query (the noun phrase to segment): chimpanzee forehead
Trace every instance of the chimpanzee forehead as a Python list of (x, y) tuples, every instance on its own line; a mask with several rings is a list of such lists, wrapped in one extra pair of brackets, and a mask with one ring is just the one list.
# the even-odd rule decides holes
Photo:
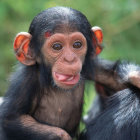
[(66, 23), (60, 24), (56, 24), (56, 27), (55, 25), (53, 29), (52, 27), (52, 31), (51, 29), (45, 31), (45, 37), (49, 37), (53, 34), (58, 33), (65, 33), (63, 34), (67, 33), (71, 33), (81, 31), (77, 29), (79, 28), (75, 25), (77, 24), (69, 24), (68, 22)]
[(66, 22), (65, 23), (59, 24), (57, 24), (54, 28), (54, 33), (65, 33), (70, 32), (81, 31), (77, 29), (79, 29), (79, 28), (77, 24), (76, 23)]
[(46, 10), (45, 10), (36, 16), (33, 20), (30, 26), (29, 32), (32, 34), (37, 33), (45, 32), (49, 30), (52, 32), (57, 32), (69, 30), (71, 32), (76, 31), (80, 31), (84, 29), (85, 31), (90, 32), (88, 31), (90, 28), (90, 24), (88, 22), (87, 18), (80, 12), (74, 9), (65, 7), (52, 7), (54, 8), (50, 8)]

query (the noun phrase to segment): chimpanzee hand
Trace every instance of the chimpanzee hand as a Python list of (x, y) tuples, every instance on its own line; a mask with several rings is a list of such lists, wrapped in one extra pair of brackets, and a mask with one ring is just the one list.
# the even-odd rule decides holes
[(65, 131), (61, 129), (58, 128), (58, 130), (56, 130), (57, 135), (59, 136), (61, 140), (72, 140), (71, 136)]
[(119, 77), (118, 81), (122, 84), (129, 84), (134, 86), (138, 88), (140, 88), (140, 66), (135, 64), (124, 61), (122, 61), (118, 66), (116, 70), (116, 74), (117, 73)]
[(130, 83), (137, 87), (138, 88), (140, 88), (140, 71), (133, 71), (135, 72), (131, 72), (129, 75), (129, 79)]

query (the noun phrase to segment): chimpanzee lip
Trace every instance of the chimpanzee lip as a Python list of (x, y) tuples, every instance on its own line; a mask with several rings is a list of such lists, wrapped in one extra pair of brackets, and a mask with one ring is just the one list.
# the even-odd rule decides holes
[(55, 80), (63, 84), (68, 85), (74, 85), (78, 83), (80, 79), (80, 73), (74, 75), (64, 74), (63, 74), (56, 72), (53, 73), (55, 79), (57, 79)]

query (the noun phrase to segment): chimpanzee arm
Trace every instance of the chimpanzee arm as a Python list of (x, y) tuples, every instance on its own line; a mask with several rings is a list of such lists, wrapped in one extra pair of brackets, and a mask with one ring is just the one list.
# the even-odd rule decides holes
[(19, 117), (11, 120), (6, 120), (5, 118), (5, 122), (3, 127), (6, 133), (8, 140), (41, 140), (71, 140), (71, 139), (67, 132), (61, 129), (61, 128), (50, 126), (43, 124), (42, 124), (38, 122), (30, 116), (28, 115), (23, 115)]
[(95, 62), (95, 69), (94, 74), (95, 72), (94, 76), (95, 74), (94, 80), (95, 78), (95, 82), (99, 83), (108, 87), (111, 89), (118, 91), (119, 90), (126, 88), (124, 83), (122, 83), (118, 80), (119, 78), (118, 73), (117, 75), (116, 70), (120, 63), (120, 61), (116, 61), (114, 62), (106, 60), (101, 59), (97, 59)]
[(90, 73), (87, 74), (86, 77), (89, 80), (93, 80), (97, 83), (99, 83), (105, 86), (109, 87), (109, 88), (114, 90), (117, 91), (124, 89), (127, 87), (127, 84), (131, 84), (139, 88), (140, 88), (140, 67), (137, 65), (131, 63), (125, 62), (116, 61), (114, 62), (107, 60), (100, 59), (96, 59), (93, 64), (95, 69), (94, 68), (94, 72), (92, 74)]

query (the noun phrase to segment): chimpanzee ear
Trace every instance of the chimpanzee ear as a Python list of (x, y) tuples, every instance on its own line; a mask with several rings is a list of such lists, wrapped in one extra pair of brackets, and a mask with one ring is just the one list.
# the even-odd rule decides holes
[(34, 64), (36, 63), (34, 55), (29, 46), (30, 41), (32, 36), (28, 33), (26, 32), (22, 32), (18, 34), (17, 35), (15, 38), (14, 45), (14, 49), (16, 56), (16, 57), (22, 64), (27, 65), (29, 66)]
[(94, 26), (93, 28), (92, 26), (92, 31), (93, 31), (95, 36), (93, 36), (93, 41), (94, 45), (96, 48), (95, 49), (95, 53), (96, 55), (100, 54), (103, 48), (102, 45), (103, 40), (103, 36), (102, 29), (100, 27), (96, 26)]

